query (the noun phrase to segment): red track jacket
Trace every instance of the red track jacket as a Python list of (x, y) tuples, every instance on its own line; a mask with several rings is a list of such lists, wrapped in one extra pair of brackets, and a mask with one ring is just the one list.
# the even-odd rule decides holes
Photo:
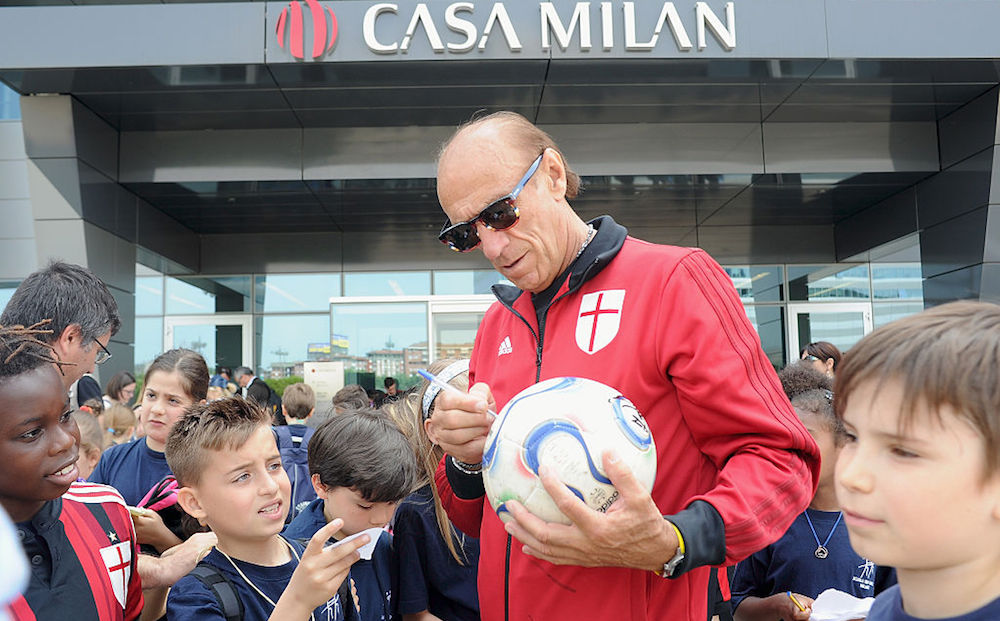
[(661, 511), (679, 526), (689, 551), (682, 576), (668, 581), (644, 570), (558, 566), (522, 554), (518, 541), (509, 542), (502, 523), (482, 497), (457, 496), (448, 477), (467, 477), (440, 465), (436, 479), (447, 513), (459, 528), (480, 538), (479, 590), (483, 620), (617, 619), (682, 621), (706, 619), (709, 566), (735, 563), (778, 539), (812, 498), (819, 469), (819, 451), (791, 407), (727, 274), (701, 250), (655, 245), (632, 238), (608, 216), (594, 221), (599, 233), (566, 274), (540, 325), (530, 296), (510, 287), (494, 289), (500, 301), (490, 308), (478, 330), (469, 380), (489, 383), (499, 408), (524, 387), (555, 376), (587, 377), (615, 387), (638, 407), (652, 430), (657, 449), (658, 472), (651, 495)]

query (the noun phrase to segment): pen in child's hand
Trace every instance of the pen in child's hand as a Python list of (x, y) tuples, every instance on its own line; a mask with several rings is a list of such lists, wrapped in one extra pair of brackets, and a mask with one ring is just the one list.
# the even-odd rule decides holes
[[(418, 369), (418, 374), (435, 386), (443, 390), (460, 394), (466, 394), (456, 387), (442, 380), (424, 369)], [(498, 414), (491, 409), (487, 409), (487, 412), (494, 420)]]
[(797, 599), (790, 590), (786, 592), (788, 596), (791, 600), (799, 609), (799, 610), (804, 612), (806, 609)]

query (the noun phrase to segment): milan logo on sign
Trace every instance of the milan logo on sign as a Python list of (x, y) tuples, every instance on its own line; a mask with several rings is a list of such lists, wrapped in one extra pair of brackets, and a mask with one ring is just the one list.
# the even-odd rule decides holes
[(303, 3), (298, 0), (293, 0), (282, 11), (277, 22), (276, 33), (279, 46), (284, 49), (286, 45), (286, 26), (288, 31), (287, 49), (295, 59), (305, 60), (305, 22), (303, 4), (307, 6), (310, 17), (312, 34), (310, 60), (320, 59), (333, 48), (338, 30), (336, 17), (330, 8), (321, 6), (316, 0), (307, 0)]

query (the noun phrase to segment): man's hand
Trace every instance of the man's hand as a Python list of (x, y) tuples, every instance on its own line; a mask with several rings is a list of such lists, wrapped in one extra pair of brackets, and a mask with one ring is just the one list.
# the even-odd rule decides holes
[(585, 566), (611, 566), (658, 570), (674, 556), (679, 543), (673, 529), (663, 517), (650, 496), (623, 462), (607, 451), (603, 456), (604, 470), (620, 494), (605, 514), (595, 511), (578, 498), (545, 467), (541, 468), (541, 481), (558, 507), (574, 524), (568, 525), (545, 522), (531, 514), (517, 501), (508, 501), (506, 506), (514, 520), (505, 525), (506, 531), (523, 544), (523, 553), (557, 564)]
[(343, 527), (343, 520), (338, 518), (333, 520), (313, 535), (308, 544), (290, 581), (269, 618), (275, 620), (308, 619), (311, 612), (332, 598), (348, 575), (351, 565), (361, 557), (355, 550), (370, 542), (370, 537), (366, 534), (362, 535), (335, 547), (326, 545), (329, 539)]
[(495, 410), (496, 404), (489, 386), (483, 383), (477, 383), (464, 395), (445, 390), (440, 392), (434, 402), (435, 406), (431, 416), (425, 424), (425, 429), (430, 439), (448, 454), (460, 461), (468, 463), (479, 463), (482, 459), (486, 437), (494, 418), (486, 410)]
[(218, 542), (215, 533), (195, 533), (186, 541), (165, 551), (159, 558), (140, 553), (138, 560), (138, 570), (144, 589), (164, 587), (170, 587), (192, 570), (195, 566)]

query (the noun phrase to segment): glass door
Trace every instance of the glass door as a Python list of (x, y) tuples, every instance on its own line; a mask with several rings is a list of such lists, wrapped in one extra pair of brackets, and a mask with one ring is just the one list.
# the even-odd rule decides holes
[(802, 349), (811, 342), (822, 341), (830, 342), (843, 352), (847, 351), (859, 340), (873, 329), (871, 304), (867, 302), (842, 303), (838, 302), (788, 304), (788, 361), (797, 360)]
[(496, 299), (491, 295), (467, 296), (463, 298), (447, 299), (442, 296), (431, 303), (431, 339), (433, 356), (432, 360), (443, 358), (461, 359), (470, 357), (478, 328), (487, 310)]
[(240, 366), (253, 367), (253, 356), (252, 345), (253, 341), (252, 320), (251, 315), (237, 315), (216, 314), (195, 316), (165, 316), (164, 321), (164, 345), (165, 349), (182, 347), (196, 351), (204, 357), (211, 373), (215, 373), (215, 366), (226, 366), (232, 368)]

